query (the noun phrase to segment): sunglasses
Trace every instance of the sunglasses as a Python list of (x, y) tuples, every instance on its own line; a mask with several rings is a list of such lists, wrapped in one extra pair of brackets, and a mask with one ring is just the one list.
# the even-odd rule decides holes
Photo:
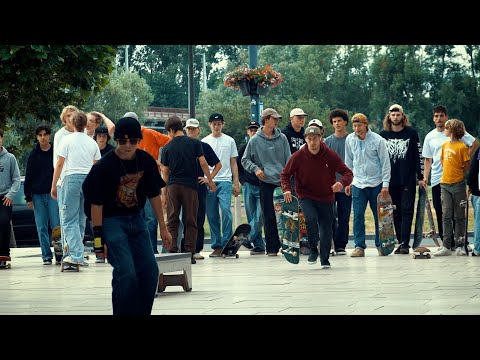
[(116, 140), (119, 145), (124, 145), (128, 142), (132, 145), (137, 145), (140, 141), (140, 139), (134, 138), (130, 139), (116, 139)]

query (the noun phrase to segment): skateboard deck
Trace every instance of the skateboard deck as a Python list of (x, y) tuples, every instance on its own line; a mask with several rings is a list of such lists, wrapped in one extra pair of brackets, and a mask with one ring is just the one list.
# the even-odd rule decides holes
[[(277, 231), (279, 235), (279, 238), (282, 233), (283, 229), (282, 218), (282, 203), (284, 202), (284, 198), (283, 193), (281, 187), (278, 187), (274, 189), (273, 197), (275, 216), (276, 217)], [(281, 243), (281, 238), (280, 241)]]
[(56, 265), (60, 265), (63, 257), (62, 243), (61, 236), (61, 228), (60, 226), (56, 226), (52, 231), (52, 235), (51, 236), (52, 238), (51, 243), (54, 249), (56, 264)]
[(222, 257), (233, 257), (238, 258), (239, 256), (238, 251), (243, 242), (248, 239), (248, 236), (251, 230), (251, 226), (248, 224), (240, 224), (235, 230), (232, 236), (223, 248), (221, 253)]
[(390, 254), (394, 250), (396, 241), (395, 240), (394, 226), (393, 219), (393, 211), (397, 208), (393, 205), (391, 197), (384, 198), (380, 192), (377, 197), (377, 212), (378, 216), (379, 236), (380, 245), (379, 250), (382, 256), (386, 256)]
[(442, 241), (437, 235), (435, 224), (433, 216), (431, 203), (431, 199), (428, 198), (428, 194), (427, 193), (426, 200), (426, 207), (425, 207), (427, 215), (430, 231), (424, 234), (426, 235), (423, 235), (427, 238), (431, 237), (435, 244), (439, 247), (443, 245)]
[(425, 247), (416, 247), (418, 248), (414, 248), (412, 255), (413, 258), (416, 259), (429, 259), (431, 258), (430, 249), (429, 249)]
[(12, 257), (6, 256), (0, 256), (0, 261), (5, 262), (5, 264), (0, 265), (0, 268), (5, 269), (10, 269), (11, 267), (11, 262), (10, 264), (11, 258)]
[(281, 251), (287, 261), (293, 264), (298, 264), (300, 259), (300, 238), (299, 215), (299, 206), (298, 199), (292, 195), (292, 200), (290, 203), (284, 202), (282, 204), (282, 228), (281, 237), (282, 247)]
[(467, 256), (469, 256), (468, 241), (468, 224), (469, 206), (469, 199), (467, 195), (466, 204), (466, 208), (465, 227), (465, 236), (463, 244), (466, 255)]
[(415, 224), (414, 233), (413, 249), (419, 247), (423, 240), (424, 236), (425, 236), (423, 232), (424, 228), (425, 215), (426, 207), (427, 193), (424, 187), (418, 186), (418, 200), (416, 210)]
[(310, 248), (308, 242), (306, 227), (305, 218), (303, 213), (300, 207), (299, 208), (299, 217), (300, 247), (300, 254), (305, 255), (309, 255), (310, 253)]

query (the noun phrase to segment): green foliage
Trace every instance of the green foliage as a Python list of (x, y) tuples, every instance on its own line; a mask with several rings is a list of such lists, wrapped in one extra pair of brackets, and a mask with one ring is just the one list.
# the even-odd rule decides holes
[(128, 111), (132, 111), (138, 114), (140, 122), (144, 122), (144, 113), (149, 105), (153, 100), (153, 94), (150, 87), (144, 78), (140, 77), (138, 73), (134, 72), (125, 72), (125, 69), (120, 68), (113, 71), (109, 78), (109, 82), (103, 90), (97, 94), (90, 97), (85, 105), (86, 111), (98, 111), (104, 114), (110, 119), (115, 122), (123, 116)]
[(108, 76), (113, 69), (116, 52), (116, 48), (111, 46), (83, 45), (3, 45), (0, 49), (0, 109), (0, 127), (4, 127), (8, 118), (15, 118), (21, 122), (30, 114), (40, 120), (57, 118), (64, 106), (70, 104), (81, 106), (87, 97), (93, 92), (99, 91), (106, 84)]

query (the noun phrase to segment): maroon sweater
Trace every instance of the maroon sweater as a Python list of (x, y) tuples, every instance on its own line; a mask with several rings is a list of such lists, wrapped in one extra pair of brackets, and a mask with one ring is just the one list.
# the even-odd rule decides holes
[(310, 153), (306, 144), (292, 155), (287, 163), (280, 176), (282, 192), (291, 191), (290, 180), (291, 176), (295, 176), (295, 190), (299, 199), (306, 198), (321, 202), (334, 202), (335, 197), (331, 187), (336, 181), (336, 171), (343, 176), (338, 180), (344, 187), (350, 185), (353, 179), (353, 173), (344, 163), (337, 153), (330, 149), (322, 142), (320, 145), (320, 151), (315, 155)]

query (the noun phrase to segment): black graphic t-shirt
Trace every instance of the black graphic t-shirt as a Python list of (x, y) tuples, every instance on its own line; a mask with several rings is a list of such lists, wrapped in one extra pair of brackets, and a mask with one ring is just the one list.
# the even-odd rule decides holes
[(384, 130), (379, 134), (386, 139), (388, 152), (389, 153), (391, 168), (391, 176), (390, 185), (393, 186), (408, 185), (417, 180), (423, 180), (423, 159), (421, 156), (421, 146), (417, 131), (411, 127), (406, 127), (398, 132)]
[(124, 216), (136, 214), (143, 208), (147, 199), (159, 195), (161, 189), (166, 185), (159, 173), (156, 162), (151, 155), (142, 150), (136, 149), (136, 157), (132, 160), (121, 160), (114, 151), (110, 151), (94, 165), (84, 182), (82, 187), (85, 197), (85, 211), (88, 218), (90, 214), (89, 204), (103, 205), (103, 218), (118, 216)]
[(300, 132), (296, 132), (292, 126), (290, 122), (286, 127), (281, 130), (284, 135), (286, 136), (289, 143), (290, 149), (291, 154), (295, 153), (305, 142), (304, 135), (304, 128), (300, 128)]

